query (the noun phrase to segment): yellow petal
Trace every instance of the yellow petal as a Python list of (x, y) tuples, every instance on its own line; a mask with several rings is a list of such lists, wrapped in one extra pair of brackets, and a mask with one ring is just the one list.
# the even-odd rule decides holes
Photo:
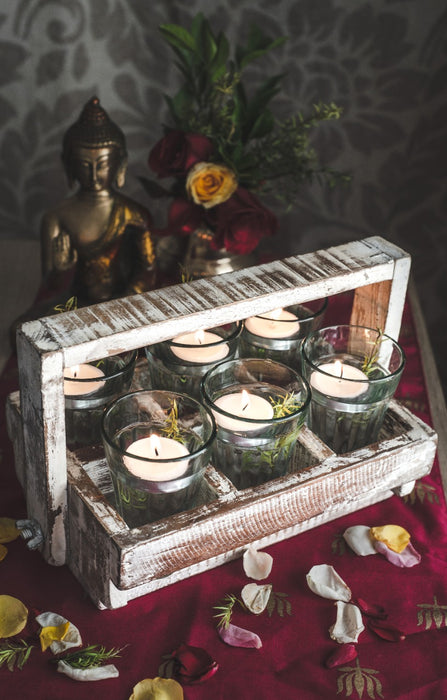
[(0, 544), (0, 561), (2, 561), (6, 556), (8, 551), (6, 547), (4, 545)]
[(14, 519), (9, 518), (5, 517), (0, 517), (0, 543), (2, 544), (10, 542), (16, 539), (20, 534), (20, 530), (17, 529)]
[(57, 626), (48, 626), (42, 628), (39, 636), (40, 638), (42, 651), (44, 651), (51, 645), (53, 641), (59, 641), (63, 640), (67, 633), (70, 626), (70, 622), (68, 621)]
[(385, 526), (373, 527), (370, 531), (373, 538), (384, 543), (388, 548), (397, 553), (401, 553), (407, 546), (410, 541), (410, 534), (402, 527), (398, 525), (383, 525)]
[(145, 679), (141, 681), (133, 688), (133, 692), (129, 699), (130, 700), (183, 700), (184, 696), (182, 686), (176, 681), (172, 679), (166, 679), (157, 677), (153, 679)]
[(0, 638), (10, 637), (20, 633), (24, 628), (26, 624), (28, 615), (28, 610), (20, 600), (8, 595), (0, 595)]

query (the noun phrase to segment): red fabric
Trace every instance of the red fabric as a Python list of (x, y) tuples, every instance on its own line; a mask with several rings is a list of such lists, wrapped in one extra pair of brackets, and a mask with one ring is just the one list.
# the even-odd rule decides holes
[[(0, 593), (17, 596), (30, 608), (59, 612), (79, 627), (84, 643), (127, 648), (116, 662), (120, 678), (85, 684), (77, 683), (58, 673), (50, 662), (52, 654), (36, 648), (22, 671), (0, 670), (1, 697), (11, 700), (30, 696), (44, 700), (93, 697), (97, 700), (127, 700), (139, 679), (156, 676), (161, 658), (183, 643), (204, 647), (221, 666), (214, 676), (201, 685), (183, 687), (186, 700), (273, 700), (313, 700), (319, 698), (373, 698), (421, 700), (438, 700), (447, 696), (447, 564), (447, 513), (437, 463), (429, 476), (421, 481), (415, 498), (393, 498), (267, 548), (275, 559), (269, 580), (276, 592), (287, 594), (292, 613), (255, 616), (237, 610), (232, 621), (257, 633), (264, 643), (261, 649), (236, 649), (222, 643), (215, 628), (213, 607), (228, 593), (238, 594), (247, 581), (240, 559), (136, 600), (116, 611), (98, 611), (67, 568), (54, 568), (45, 563), (38, 552), (29, 552), (21, 539), (7, 545), (9, 553), (0, 566)], [(335, 620), (334, 603), (314, 595), (306, 585), (306, 572), (316, 563), (332, 564), (357, 597), (383, 606), (389, 614), (389, 620), (406, 634), (405, 642), (388, 643), (367, 630), (360, 635), (358, 661), (349, 661), (342, 668), (326, 669), (323, 662), (336, 646), (327, 632)], [(395, 568), (381, 556), (358, 557), (344, 545), (341, 536), (345, 529), (354, 524), (373, 525), (399, 523), (411, 533), (414, 546), (422, 555), (422, 563), (410, 569)], [(407, 362), (398, 396), (418, 416), (430, 423), (426, 394), (411, 315), (406, 307), (401, 338), (407, 354)], [(6, 434), (3, 411), (0, 432), (2, 455), (0, 516), (24, 517), (24, 502), (14, 474), (12, 450)], [(15, 363), (11, 360), (1, 382), (2, 406), (7, 393), (18, 385)], [(335, 303), (330, 313), (341, 312), (342, 308)]]

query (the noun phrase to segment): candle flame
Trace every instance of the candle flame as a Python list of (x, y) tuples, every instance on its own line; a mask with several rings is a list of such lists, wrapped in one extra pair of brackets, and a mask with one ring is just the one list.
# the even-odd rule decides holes
[(202, 345), (204, 341), (205, 335), (203, 330), (200, 330), (196, 332), (194, 336), (196, 342), (200, 345)]
[(161, 449), (161, 442), (159, 436), (155, 434), (151, 434), (149, 438), (150, 445), (151, 451), (152, 449), (156, 457), (159, 457)]
[(244, 411), (247, 409), (250, 403), (250, 398), (249, 394), (246, 390), (242, 390), (241, 395), (241, 410)]
[(334, 363), (334, 369), (336, 376), (338, 376), (341, 378), (343, 378), (343, 365), (341, 361), (337, 360)]

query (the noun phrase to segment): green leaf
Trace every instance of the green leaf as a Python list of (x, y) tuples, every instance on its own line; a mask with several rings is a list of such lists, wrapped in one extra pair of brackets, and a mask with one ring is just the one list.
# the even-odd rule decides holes
[(268, 110), (260, 114), (252, 126), (248, 134), (244, 136), (244, 141), (248, 141), (249, 139), (260, 138), (265, 136), (272, 131), (275, 122), (273, 114)]
[(211, 62), (209, 68), (210, 76), (211, 80), (215, 81), (222, 77), (227, 71), (227, 63), (230, 51), (229, 42), (223, 33), (219, 33), (217, 40), (217, 49), (212, 61)]
[(196, 43), (193, 36), (181, 26), (172, 24), (164, 24), (159, 27), (161, 33), (166, 41), (172, 46), (182, 50), (190, 51), (196, 54), (197, 50)]

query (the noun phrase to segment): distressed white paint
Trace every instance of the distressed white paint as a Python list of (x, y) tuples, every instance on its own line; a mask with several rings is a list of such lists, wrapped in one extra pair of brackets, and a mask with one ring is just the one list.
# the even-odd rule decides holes
[(309, 468), (244, 492), (237, 492), (225, 478), (210, 468), (208, 479), (218, 498), (207, 505), (131, 532), (95, 484), (95, 465), (86, 465), (91, 479), (76, 458), (68, 453), (68, 484), (64, 424), (63, 366), (72, 365), (168, 339), (180, 333), (233, 321), (276, 308), (355, 289), (352, 318), (369, 317), (394, 337), (398, 336), (410, 262), (409, 255), (378, 237), (372, 238), (261, 266), (98, 305), (24, 324), (18, 341), (22, 420), (16, 400), (9, 403), (9, 430), (15, 422), (23, 429), (23, 449), (16, 438), (16, 460), (26, 460), (16, 467), (26, 492), (29, 515), (40, 521), (46, 538), (44, 555), (51, 563), (67, 563), (99, 606), (116, 607), (135, 597), (237, 556), (249, 542), (271, 543), (388, 496), (403, 484), (428, 472), (434, 458), (436, 435), (408, 412), (394, 404), (391, 431), (380, 443), (348, 456), (337, 456), (306, 428), (299, 439)]

